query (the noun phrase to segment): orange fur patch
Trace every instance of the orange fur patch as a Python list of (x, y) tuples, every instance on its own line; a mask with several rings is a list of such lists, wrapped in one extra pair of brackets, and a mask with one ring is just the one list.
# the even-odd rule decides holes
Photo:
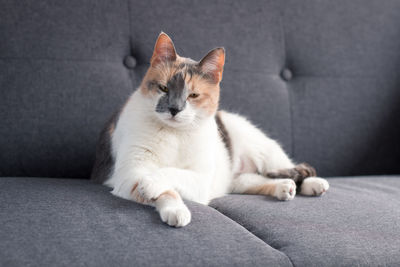
[(131, 193), (133, 200), (141, 204), (147, 204), (151, 203), (151, 201), (147, 199), (146, 199), (136, 190), (138, 186), (138, 183), (135, 183), (131, 190)]
[(159, 195), (157, 198), (153, 199), (146, 199), (137, 191), (138, 183), (137, 181), (133, 186), (130, 193), (131, 193), (133, 200), (139, 203), (144, 204), (148, 204), (153, 203), (163, 196), (163, 198), (166, 197), (171, 198), (177, 200), (181, 199), (180, 195), (175, 191), (173, 190), (168, 190)]
[(162, 197), (169, 197), (177, 200), (181, 198), (180, 197), (178, 193), (172, 190), (168, 190), (159, 195), (156, 200), (157, 200)]
[(211, 83), (205, 79), (198, 75), (193, 75), (187, 83), (192, 93), (196, 93), (199, 94), (199, 97), (192, 99), (189, 98), (190, 103), (197, 108), (205, 110), (207, 114), (212, 115), (217, 111), (219, 103), (220, 88), (218, 82), (217, 84)]
[(149, 88), (149, 82), (155, 81), (161, 84), (166, 85), (169, 80), (179, 71), (181, 71), (178, 66), (185, 61), (180, 57), (178, 55), (176, 61), (172, 62), (162, 63), (158, 64), (155, 66), (150, 66), (145, 75), (140, 86), (142, 94), (145, 96), (151, 97), (158, 94), (157, 88)]
[(248, 189), (244, 192), (244, 194), (248, 194), (263, 195), (268, 195), (273, 196), (276, 189), (276, 185), (274, 184), (265, 184), (263, 185), (255, 186)]
[(215, 77), (218, 82), (220, 82), (222, 79), (223, 68), (225, 61), (225, 54), (223, 54), (219, 57), (218, 58), (217, 64), (218, 68), (218, 70), (215, 74)]

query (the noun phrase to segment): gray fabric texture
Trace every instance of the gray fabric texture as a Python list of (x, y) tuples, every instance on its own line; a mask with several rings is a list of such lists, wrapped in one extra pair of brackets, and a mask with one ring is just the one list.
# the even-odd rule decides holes
[(170, 227), (163, 223), (153, 208), (140, 205), (130, 201), (120, 199), (111, 195), (108, 188), (85, 180), (67, 179), (21, 178), (1, 178), (0, 183), (0, 266), (157, 266), (291, 266), (289, 259), (282, 253), (272, 248), (239, 225), (210, 207), (194, 203), (187, 203), (193, 215), (192, 222), (187, 227), (178, 229)]
[(287, 202), (280, 202), (268, 197), (260, 196), (232, 195), (214, 200), (210, 205), (240, 224), (274, 248), (285, 253), (290, 259), (294, 266), (400, 266), (400, 225), (399, 221), (400, 215), (400, 176), (375, 176), (373, 177), (334, 178), (329, 179), (331, 188), (323, 197), (311, 197), (297, 196), (294, 200)]
[[(400, 66), (400, 2), (396, 0), (351, 0), (260, 1), (218, 0), (213, 1), (153, 0), (145, 1), (127, 0), (49, 1), (23, 1), (0, 0), (0, 119), (0, 176), (35, 176), (88, 178), (94, 158), (96, 140), (103, 124), (139, 84), (145, 71), (157, 36), (162, 29), (174, 39), (178, 53), (198, 60), (210, 49), (217, 46), (225, 46), (227, 53), (221, 100), (222, 107), (245, 115), (280, 142), (291, 156), (298, 161), (308, 161), (322, 176), (400, 173), (400, 143), (396, 141), (400, 133), (400, 81), (397, 73)], [(124, 66), (125, 56), (136, 58), (136, 66)]]
[(122, 58), (129, 53), (129, 21), (127, 1), (75, 1), (18, 1), (0, 0), (0, 78), (0, 120), (3, 124), (0, 128), (0, 176), (89, 177), (93, 161), (96, 141), (100, 130), (109, 115), (123, 103), (133, 89), (130, 76), (122, 63)]

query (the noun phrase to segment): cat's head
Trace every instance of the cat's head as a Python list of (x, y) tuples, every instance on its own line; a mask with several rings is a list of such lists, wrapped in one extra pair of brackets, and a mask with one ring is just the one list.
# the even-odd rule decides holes
[(218, 108), (220, 89), (219, 85), (222, 78), (223, 69), (225, 58), (225, 52), (223, 48), (216, 48), (210, 51), (203, 59), (198, 62), (188, 58), (181, 57), (177, 54), (173, 43), (169, 36), (162, 32), (157, 39), (151, 60), (151, 64), (144, 78), (140, 88), (142, 95), (150, 101), (155, 115), (161, 122), (175, 128), (179, 128), (193, 125), (197, 125), (209, 117), (214, 115)]

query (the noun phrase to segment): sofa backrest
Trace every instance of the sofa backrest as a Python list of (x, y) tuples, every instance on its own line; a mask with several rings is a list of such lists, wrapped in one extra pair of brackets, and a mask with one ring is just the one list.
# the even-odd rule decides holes
[(34, 176), (88, 178), (92, 167), (98, 134), (107, 119), (139, 84), (148, 64), (156, 38), (162, 30), (173, 38), (179, 54), (198, 60), (213, 47), (225, 46), (227, 54), (222, 90), (221, 107), (244, 114), (281, 143), (294, 160), (310, 162), (323, 176), (400, 173), (400, 73), (400, 0), (323, 0), (248, 1), (216, 0), (210, 1), (180, 0), (113, 1), (103, 0), (60, 0), (22, 1), (0, 0), (0, 176)]

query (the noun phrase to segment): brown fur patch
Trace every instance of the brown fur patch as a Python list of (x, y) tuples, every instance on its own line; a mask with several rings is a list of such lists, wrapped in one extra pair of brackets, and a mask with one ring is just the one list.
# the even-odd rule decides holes
[(148, 201), (144, 198), (144, 197), (140, 195), (138, 191), (136, 190), (138, 186), (138, 182), (134, 184), (131, 190), (131, 192), (130, 192), (133, 199), (135, 201), (142, 204), (146, 204), (150, 202)]
[(131, 194), (133, 194), (136, 189), (138, 185), (138, 182), (136, 182), (132, 188), (131, 190)]
[(297, 191), (300, 191), (302, 182), (308, 177), (312, 177), (317, 175), (315, 168), (306, 163), (301, 163), (290, 169), (284, 169), (272, 172), (269, 172), (265, 174), (266, 177), (275, 179), (276, 178), (286, 178), (291, 179), (295, 182), (297, 187)]
[(301, 182), (306, 178), (314, 176), (316, 176), (316, 171), (313, 167), (306, 163), (301, 163), (290, 169), (284, 169), (272, 172), (269, 172), (265, 175), (270, 178), (288, 178), (292, 179), (296, 182)]
[(109, 128), (108, 131), (111, 138), (115, 130), (115, 123), (112, 123)]
[(221, 118), (221, 112), (217, 112), (215, 118), (218, 128), (218, 130), (223, 142), (224, 142), (225, 146), (228, 151), (229, 156), (232, 161), (233, 155), (232, 147), (231, 140), (231, 139), (227, 130)]
[(268, 195), (273, 196), (275, 192), (276, 188), (276, 184), (262, 184), (264, 185), (255, 186), (248, 189), (244, 192), (244, 194), (248, 194), (263, 195)]

